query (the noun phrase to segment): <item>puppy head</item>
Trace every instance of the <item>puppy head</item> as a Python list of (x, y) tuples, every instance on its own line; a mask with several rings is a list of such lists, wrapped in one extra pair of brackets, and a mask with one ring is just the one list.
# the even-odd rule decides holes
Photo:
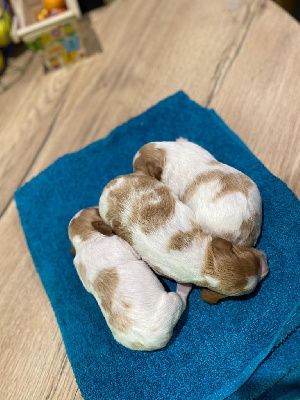
[(245, 247), (237, 246), (224, 239), (216, 238), (208, 245), (204, 275), (207, 289), (202, 289), (201, 298), (205, 301), (211, 304), (215, 304), (220, 299), (229, 296), (238, 296), (250, 293), (254, 290), (260, 280), (266, 276), (269, 271), (265, 254), (257, 249)]
[(104, 235), (108, 235), (112, 234), (112, 229), (102, 219), (99, 214), (98, 207), (91, 207), (82, 210), (75, 215), (72, 219), (69, 224), (68, 231), (69, 238), (72, 243), (75, 236), (79, 236), (82, 242), (88, 239), (94, 234), (99, 232)]
[(140, 174), (144, 175), (148, 175), (160, 180), (163, 172), (166, 161), (166, 151), (161, 148), (157, 148), (155, 143), (148, 143), (142, 147), (134, 157), (133, 164), (134, 172)]

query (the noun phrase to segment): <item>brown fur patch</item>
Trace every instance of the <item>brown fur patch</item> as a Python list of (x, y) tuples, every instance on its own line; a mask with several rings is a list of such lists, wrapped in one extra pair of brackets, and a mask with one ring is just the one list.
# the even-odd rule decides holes
[(109, 316), (109, 324), (120, 332), (124, 333), (128, 332), (129, 329), (132, 324), (131, 320), (123, 313), (114, 310), (113, 303), (114, 296), (119, 283), (119, 276), (117, 268), (113, 267), (113, 268), (102, 270), (98, 275), (94, 283), (94, 289), (99, 296), (101, 300), (101, 305), (103, 309)]
[(202, 239), (206, 236), (205, 235), (203, 231), (200, 227), (201, 226), (195, 226), (192, 230), (188, 231), (184, 231), (186, 232), (180, 230), (171, 237), (169, 243), (168, 247), (168, 251), (173, 250), (177, 250), (179, 251), (190, 246), (196, 240)]
[(198, 189), (198, 187), (202, 184), (214, 181), (219, 181), (221, 185), (221, 190), (218, 192), (213, 201), (215, 201), (221, 197), (233, 192), (240, 192), (248, 197), (249, 190), (253, 187), (253, 183), (250, 178), (245, 175), (241, 173), (227, 173), (221, 170), (213, 170), (206, 173), (197, 176), (193, 183), (188, 186), (182, 198), (182, 203), (187, 203), (191, 199)]
[(142, 343), (138, 342), (132, 342), (131, 345), (131, 349), (136, 350), (146, 350), (145, 346)]
[(71, 246), (70, 253), (75, 256), (76, 256), (76, 251), (72, 243)]
[(165, 224), (174, 214), (175, 210), (175, 200), (170, 191), (166, 186), (161, 186), (156, 188), (155, 189), (155, 194), (159, 197), (159, 201), (155, 204), (151, 203), (153, 197), (152, 193), (147, 194), (143, 195), (139, 204), (140, 208), (140, 212), (136, 218), (136, 222), (138, 222), (142, 229), (146, 234), (150, 233), (154, 231)]
[(111, 234), (112, 232), (111, 228), (100, 218), (99, 212), (97, 207), (91, 207), (85, 209), (81, 211), (80, 215), (72, 220), (69, 226), (68, 231), (69, 237), (72, 243), (73, 238), (78, 235), (84, 241), (88, 240), (93, 235), (98, 232), (105, 234)]
[(138, 173), (142, 173), (146, 175), (149, 175), (159, 180), (160, 180), (166, 161), (166, 150), (161, 148), (156, 148), (155, 143), (148, 143), (142, 147), (139, 151), (139, 156), (135, 159), (134, 166), (134, 171)]
[[(114, 232), (123, 239), (131, 246), (133, 245), (132, 234), (130, 230), (128, 225), (124, 226), (122, 223), (122, 213), (124, 210), (124, 205), (123, 201), (125, 200), (122, 195), (122, 191), (113, 188), (109, 194), (109, 203), (107, 212), (105, 216), (106, 220), (109, 222)], [(118, 201), (118, 192), (120, 196)], [(124, 191), (123, 195), (127, 196)]]
[[(131, 245), (133, 245), (131, 229), (134, 225), (138, 225), (144, 233), (149, 234), (165, 224), (167, 220), (173, 216), (175, 211), (175, 199), (168, 188), (164, 185), (160, 184), (157, 180), (149, 176), (145, 176), (136, 174), (121, 176), (125, 179), (120, 185), (110, 190), (107, 197), (108, 205), (108, 210), (106, 217), (115, 232)], [(126, 210), (130, 214), (126, 224), (122, 224), (122, 213)]]
[(248, 282), (247, 278), (258, 274), (260, 267), (260, 258), (258, 250), (240, 246), (236, 246), (225, 240), (220, 238), (215, 238), (207, 248), (205, 263), (203, 272), (203, 275), (207, 275), (217, 279), (220, 281), (219, 287), (214, 289), (225, 295), (237, 295), (244, 294), (244, 289)]

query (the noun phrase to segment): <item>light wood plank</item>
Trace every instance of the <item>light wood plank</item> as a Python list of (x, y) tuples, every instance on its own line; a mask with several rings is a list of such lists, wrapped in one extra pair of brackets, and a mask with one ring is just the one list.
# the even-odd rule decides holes
[(34, 400), (49, 399), (80, 399), (79, 394), (72, 370), (66, 354), (62, 339), (56, 320), (45, 291), (29, 254), (19, 221), (14, 201), (1, 220), (0, 229), (1, 244), (0, 261), (1, 268), (0, 281), (0, 313), (1, 317), (0, 322), (0, 399), (30, 399)]
[[(199, 102), (204, 105), (210, 95), (216, 77), (214, 73), (228, 49), (228, 42), (233, 56), (235, 47), (239, 46), (238, 33), (242, 36), (247, 28), (248, 18), (252, 18), (259, 7), (260, 1), (243, 0), (239, 11), (229, 13), (223, 1), (212, 2), (209, 7), (201, 1), (191, 2), (176, 2), (153, 0), (147, 3), (137, 0), (131, 2), (130, 8), (127, 2), (116, 1), (107, 8), (92, 13), (91, 23), (105, 51), (69, 69), (39, 77), (36, 81), (31, 93), (10, 120), (6, 123), (4, 136), (0, 148), (0, 155), (4, 162), (3, 174), (0, 178), (0, 183), (5, 189), (5, 194), (0, 200), (4, 208), (17, 185), (26, 180), (65, 153), (76, 150), (96, 139), (105, 136), (117, 125), (150, 107), (153, 103), (181, 89), (185, 90)], [(46, 150), (36, 157), (35, 148), (42, 149), (47, 141)], [(27, 175), (32, 163), (35, 168)]]
[(215, 92), (211, 105), (222, 116), (231, 128), (235, 131), (272, 173), (282, 179), (300, 198), (300, 31), (298, 22), (292, 18), (273, 3), (269, 3), (267, 7), (255, 18), (241, 49), (232, 65), (226, 73), (226, 77), (220, 90)]
[[(51, 74), (38, 76), (41, 69), (39, 58), (35, 58), (29, 69), (19, 83), (14, 86), (0, 97), (1, 101), (0, 107), (1, 113), (0, 158), (1, 160), (0, 183), (2, 190), (2, 194), (0, 198), (0, 214), (1, 214), (11, 198), (14, 192), (23, 180), (29, 167), (34, 161), (39, 150), (44, 144), (51, 133), (53, 124), (62, 102), (64, 99), (64, 91), (69, 78), (66, 69), (58, 76)], [(37, 72), (35, 75), (35, 68)]]

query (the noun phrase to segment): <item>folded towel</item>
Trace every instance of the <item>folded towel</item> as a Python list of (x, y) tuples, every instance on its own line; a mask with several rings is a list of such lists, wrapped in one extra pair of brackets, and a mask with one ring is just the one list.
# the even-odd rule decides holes
[[(189, 99), (183, 92), (179, 92), (117, 128), (106, 138), (90, 145), (77, 153), (64, 156), (16, 192), (15, 196), (21, 221), (32, 257), (55, 312), (77, 382), (84, 398), (93, 400), (106, 399), (223, 399), (233, 394), (239, 389), (243, 399), (251, 399), (270, 390), (281, 381), (294, 379), (299, 363), (299, 348), (294, 342), (298, 338), (300, 287), (299, 252), (299, 221), (300, 209), (298, 200), (282, 181), (272, 175), (233, 132), (229, 129), (213, 110), (205, 109)], [(175, 329), (174, 335), (166, 348), (152, 353), (130, 351), (115, 342), (93, 297), (85, 291), (73, 267), (67, 232), (68, 221), (80, 209), (97, 204), (102, 190), (109, 181), (118, 175), (132, 172), (132, 157), (142, 145), (151, 141), (175, 140), (179, 135), (199, 144), (208, 150), (220, 161), (228, 164), (244, 172), (256, 182), (261, 192), (264, 207), (262, 234), (257, 246), (268, 256), (270, 274), (249, 298), (228, 299), (213, 307), (199, 300), (200, 289), (194, 289), (189, 300), (189, 305)], [(165, 280), (168, 286), (174, 291), (174, 283)], [(255, 385), (259, 381), (261, 387), (257, 391)]]
[[(300, 342), (300, 332), (298, 328), (289, 334), (288, 339), (284, 340), (279, 346), (274, 348), (255, 372), (239, 390), (227, 398), (230, 400), (253, 399), (270, 399), (274, 400), (279, 398), (284, 394), (291, 392), (298, 388), (300, 395), (300, 382), (299, 367), (298, 370), (298, 379), (296, 376), (287, 384), (286, 380), (290, 378), (300, 364), (300, 352), (299, 348)], [(292, 398), (300, 400), (300, 396)]]
[[(260, 396), (255, 399), (260, 400), (300, 400), (300, 367), (294, 368), (286, 375), (276, 383), (273, 387), (266, 391)], [(299, 341), (298, 344), (299, 347)]]

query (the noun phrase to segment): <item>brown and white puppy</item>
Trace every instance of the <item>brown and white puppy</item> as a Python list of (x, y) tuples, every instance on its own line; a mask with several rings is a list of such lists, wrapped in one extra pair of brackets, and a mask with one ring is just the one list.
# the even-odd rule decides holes
[(192, 283), (210, 289), (217, 293), (203, 292), (202, 299), (212, 303), (223, 297), (243, 295), (252, 292), (257, 284), (266, 274), (268, 270), (265, 256), (261, 251), (251, 248), (236, 246), (223, 239), (215, 238), (205, 234), (200, 226), (194, 222), (196, 218), (194, 213), (189, 207), (178, 200), (166, 185), (147, 175), (131, 174), (117, 177), (105, 187), (100, 198), (99, 205), (100, 214), (104, 221), (121, 237), (128, 242), (155, 271), (178, 282)]
[(220, 237), (238, 245), (251, 247), (255, 244), (260, 233), (262, 210), (262, 204), (260, 194), (256, 185), (249, 177), (237, 170), (225, 164), (220, 163), (208, 152), (196, 144), (183, 139), (173, 142), (155, 142), (144, 145), (135, 156), (133, 164), (135, 172), (152, 176), (166, 184), (177, 197), (194, 211), (196, 217), (195, 221), (199, 224), (205, 233), (216, 237)]
[(77, 272), (86, 290), (93, 294), (100, 307), (108, 325), (115, 339), (124, 346), (134, 350), (155, 350), (164, 347), (171, 338), (174, 327), (185, 308), (187, 298), (190, 288), (184, 285), (177, 285), (177, 293), (173, 292), (167, 293), (158, 279), (149, 267), (123, 239), (113, 234), (111, 228), (103, 222), (99, 215), (98, 206), (82, 210), (74, 216), (69, 225), (68, 234), (73, 246), (73, 251), (75, 255), (74, 262)]

